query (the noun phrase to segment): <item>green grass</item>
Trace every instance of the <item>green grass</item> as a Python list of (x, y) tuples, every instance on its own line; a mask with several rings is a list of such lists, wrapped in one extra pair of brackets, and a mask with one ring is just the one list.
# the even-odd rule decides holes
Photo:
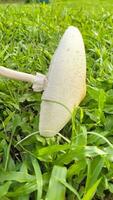
[(99, 1), (93, 2), (88, 0), (86, 4), (83, 0), (78, 2), (76, 1), (58, 1), (49, 5), (22, 5), (16, 4), (4, 5), (0, 4), (0, 65), (14, 69), (30, 73), (40, 72), (46, 75), (51, 58), (65, 29), (70, 25), (77, 26), (80, 30), (83, 36), (86, 50), (87, 60), (87, 94), (84, 100), (78, 109), (73, 113), (72, 120), (61, 132), (64, 137), (59, 134), (55, 137), (50, 139), (46, 139), (40, 136), (38, 132), (38, 128), (41, 97), (41, 93), (33, 93), (31, 85), (15, 81), (0, 78), (0, 199), (5, 200), (62, 200), (100, 200), (108, 200), (113, 199), (113, 111), (113, 16), (112, 1)]

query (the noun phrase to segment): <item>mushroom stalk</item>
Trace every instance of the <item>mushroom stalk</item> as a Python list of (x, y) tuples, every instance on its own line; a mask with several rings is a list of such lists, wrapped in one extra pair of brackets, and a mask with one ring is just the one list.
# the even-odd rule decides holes
[(14, 70), (13, 70), (0, 66), (0, 75), (11, 79), (19, 80), (27, 82), (33, 83), (35, 76), (27, 73), (22, 72), (18, 72)]
[(33, 90), (35, 91), (39, 91), (37, 92), (44, 90), (44, 88), (46, 84), (46, 76), (40, 73), (36, 73), (36, 75), (34, 75), (22, 72), (18, 72), (14, 70), (9, 69), (2, 66), (0, 66), (0, 76), (3, 76), (11, 79), (23, 81), (25, 82), (29, 82), (33, 84)]

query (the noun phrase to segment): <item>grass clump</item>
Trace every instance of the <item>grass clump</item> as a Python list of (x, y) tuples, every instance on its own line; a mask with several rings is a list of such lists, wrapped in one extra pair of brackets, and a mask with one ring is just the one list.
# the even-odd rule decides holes
[(46, 74), (52, 56), (65, 29), (70, 25), (77, 26), (80, 30), (83, 36), (86, 48), (87, 62), (87, 93), (86, 97), (80, 106), (72, 116), (72, 121), (61, 132), (64, 137), (60, 134), (55, 137), (50, 139), (46, 139), (40, 136), (38, 132), (38, 126), (41, 97), (41, 93), (33, 93), (30, 85), (6, 79), (0, 78), (0, 171), (0, 199), (7, 200), (26, 200), (30, 199), (37, 200), (41, 199), (56, 200), (71, 200), (76, 199), (83, 200), (112, 199), (113, 187), (113, 121), (113, 55), (112, 40), (113, 32), (112, 28), (113, 22), (112, 1), (97, 1), (93, 3), (89, 0), (85, 3), (81, 0), (80, 2), (62, 1), (53, 2), (47, 5), (43, 4), (21, 5), (17, 4), (11, 5), (0, 5), (0, 65), (6, 66), (13, 69), (35, 74), (36, 71)]

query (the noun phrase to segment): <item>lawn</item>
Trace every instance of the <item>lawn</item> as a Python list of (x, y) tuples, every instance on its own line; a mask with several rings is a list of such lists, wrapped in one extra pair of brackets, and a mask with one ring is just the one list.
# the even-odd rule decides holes
[(36, 72), (47, 73), (51, 58), (65, 29), (70, 25), (78, 27), (83, 36), (86, 51), (87, 63), (87, 93), (85, 98), (72, 115), (72, 119), (61, 132), (61, 133), (54, 137), (49, 139), (41, 137), (38, 131), (39, 117), (41, 98), (41, 93), (33, 93), (31, 85), (3, 78), (0, 78), (0, 199), (5, 200), (86, 200), (109, 200), (113, 199), (113, 109), (113, 4), (112, 0), (104, 1), (106, 0), (86, 1), (81, 0), (79, 1), (55, 1), (50, 4), (0, 4), (0, 65), (25, 72), (35, 74)]

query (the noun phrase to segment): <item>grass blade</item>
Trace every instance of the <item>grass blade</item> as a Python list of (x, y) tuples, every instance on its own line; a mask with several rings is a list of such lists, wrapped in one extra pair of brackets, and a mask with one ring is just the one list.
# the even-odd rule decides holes
[(40, 167), (37, 160), (34, 158), (30, 159), (32, 160), (32, 165), (33, 165), (36, 177), (37, 189), (37, 200), (40, 200), (42, 195), (42, 191), (43, 181), (41, 172)]
[(15, 191), (8, 192), (7, 195), (9, 197), (19, 197), (23, 195), (26, 196), (26, 195), (31, 193), (35, 191), (36, 191), (37, 187), (36, 181), (31, 181), (33, 182), (26, 183), (22, 185), (22, 183), (20, 187), (18, 186), (15, 190)]
[(67, 188), (77, 196), (78, 200), (81, 200), (79, 193), (77, 192), (75, 188), (74, 188), (69, 184), (67, 182), (60, 179), (58, 179), (59, 181), (60, 182)]
[(21, 172), (16, 172), (12, 171), (8, 172), (3, 172), (2, 170), (2, 173), (0, 175), (0, 182), (9, 181), (16, 181), (20, 183), (26, 182), (30, 182), (34, 180), (35, 180), (35, 176), (31, 175), (27, 174), (29, 173)]
[(9, 188), (12, 182), (10, 181), (8, 182), (7, 182), (3, 184), (2, 185), (1, 187), (0, 185), (0, 199), (7, 194)]
[(60, 181), (59, 183), (59, 178), (62, 181), (66, 181), (66, 179), (67, 169), (65, 167), (55, 166), (54, 165), (52, 172), (49, 184), (49, 186), (46, 197), (46, 200), (64, 200), (65, 198), (65, 187)]
[(102, 169), (104, 165), (104, 158), (102, 158), (99, 156), (95, 158), (95, 159), (91, 161), (89, 159), (88, 163), (88, 167), (87, 178), (85, 191), (88, 191), (94, 184), (97, 180)]
[(101, 180), (100, 178), (99, 180), (97, 180), (95, 184), (90, 188), (84, 196), (82, 200), (92, 200), (92, 199), (94, 195)]

